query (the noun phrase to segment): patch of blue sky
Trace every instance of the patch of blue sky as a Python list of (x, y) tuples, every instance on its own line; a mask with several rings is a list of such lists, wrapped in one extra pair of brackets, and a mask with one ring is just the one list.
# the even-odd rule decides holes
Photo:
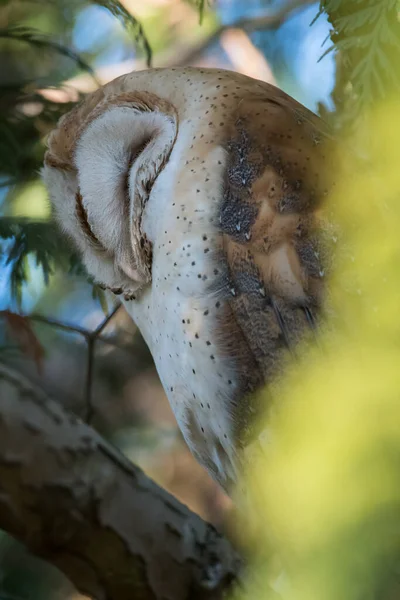
[(78, 13), (73, 31), (73, 42), (75, 49), (79, 52), (99, 52), (92, 62), (94, 67), (102, 66), (119, 62), (131, 56), (133, 51), (133, 43), (131, 47), (126, 44), (123, 25), (105, 8), (100, 6), (92, 5), (84, 8)]
[[(318, 12), (320, 4), (317, 2), (302, 10), (296, 11), (293, 16), (276, 31), (254, 32), (251, 36), (254, 43), (266, 56), (272, 67), (278, 74), (278, 83), (286, 91), (294, 96), (312, 110), (316, 110), (318, 101), (323, 101), (329, 108), (333, 107), (330, 95), (334, 85), (335, 77), (335, 67), (333, 54), (327, 55), (320, 63), (318, 60), (328, 46), (321, 47), (329, 34), (330, 25), (323, 13), (310, 28), (310, 24)], [(230, 24), (244, 17), (256, 17), (270, 9), (272, 15), (283, 4), (284, 0), (267, 1), (263, 0), (248, 0), (244, 2), (237, 0), (220, 0), (217, 5), (220, 18), (223, 24)], [(286, 76), (282, 76), (280, 68), (283, 62), (286, 67)]]
[(11, 249), (12, 244), (12, 240), (0, 240), (0, 311), (10, 307), (10, 276), (12, 268), (12, 264), (7, 264), (7, 258)]
[(333, 109), (333, 103), (330, 96), (335, 82), (335, 69), (334, 54), (332, 53), (319, 60), (325, 50), (331, 43), (328, 38), (330, 26), (325, 15), (322, 15), (310, 26), (318, 11), (319, 5), (315, 4), (298, 13), (281, 27), (277, 33), (277, 42), (282, 41), (282, 47), (284, 55), (303, 93), (303, 101), (310, 109), (315, 110), (318, 102), (323, 101), (329, 108)]
[(18, 306), (16, 300), (12, 298), (10, 286), (11, 275), (13, 266), (12, 262), (6, 265), (8, 255), (12, 245), (12, 241), (6, 240), (2, 242), (0, 247), (3, 258), (0, 263), (0, 309), (8, 309), (25, 314), (29, 313), (33, 311), (44, 290), (44, 280), (42, 268), (37, 266), (33, 256), (28, 254), (27, 261), (27, 267), (29, 275), (29, 280), (22, 286), (21, 305)]
[[(92, 286), (82, 279), (74, 281), (75, 284), (72, 289), (69, 289), (64, 298), (57, 302), (56, 312), (51, 315), (47, 314), (54, 317), (63, 322), (75, 326), (79, 326), (89, 330), (92, 330), (101, 324), (105, 317), (100, 305), (99, 301), (93, 299), (92, 294)], [(107, 302), (110, 311), (112, 308), (112, 302)]]
[(2, 210), (3, 204), (10, 189), (10, 186), (6, 185), (7, 182), (9, 178), (10, 177), (0, 176), (0, 211)]

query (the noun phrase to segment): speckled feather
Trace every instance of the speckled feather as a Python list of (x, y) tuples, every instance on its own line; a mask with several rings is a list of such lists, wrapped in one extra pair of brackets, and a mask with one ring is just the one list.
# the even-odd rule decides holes
[[(144, 71), (122, 76), (86, 98), (85, 102), (64, 118), (50, 139), (43, 173), (58, 220), (86, 257), (89, 232), (81, 237), (82, 214), (107, 252), (98, 254), (99, 267), (93, 268), (93, 255), (85, 260), (89, 271), (102, 283), (99, 273), (107, 257), (120, 255), (106, 242), (107, 224), (97, 216), (95, 202), (102, 203), (102, 198), (87, 199), (78, 184), (85, 181), (85, 165), (79, 167), (79, 144), (84, 147), (86, 130), (113, 106), (136, 107), (131, 116), (133, 149), (122, 166), (125, 194), (135, 211), (129, 213), (136, 224), (138, 236), (128, 249), (129, 237), (119, 236), (123, 243), (122, 262), (116, 261), (106, 286), (134, 291), (135, 300), (124, 301), (150, 348), (162, 382), (182, 432), (193, 453), (226, 490), (237, 479), (241, 452), (256, 424), (258, 408), (252, 401), (253, 393), (279, 376), (286, 351), (296, 352), (297, 342), (315, 326), (323, 298), (327, 253), (321, 236), (324, 226), (320, 214), (324, 199), (332, 183), (327, 158), (332, 140), (327, 126), (315, 115), (275, 87), (235, 73), (210, 69), (181, 68)], [(133, 174), (131, 165), (140, 164), (141, 149), (149, 147), (145, 130), (135, 152), (135, 124), (143, 111), (165, 116), (167, 125), (175, 128), (161, 161), (154, 160), (154, 172), (147, 175), (149, 158)], [(152, 282), (136, 275), (126, 278), (128, 260), (148, 268)], [(134, 190), (139, 172), (143, 172), (139, 220), (137, 224), (138, 200)], [(76, 193), (82, 194), (85, 211), (80, 203), (80, 219), (74, 217)], [(151, 253), (143, 254), (138, 239), (151, 246)], [(69, 192), (62, 188), (60, 172), (68, 180)], [(100, 128), (93, 141), (101, 148), (102, 136)], [(114, 226), (123, 230), (124, 222), (121, 218)], [(157, 155), (157, 127), (153, 152)], [(107, 199), (112, 208), (119, 199)]]

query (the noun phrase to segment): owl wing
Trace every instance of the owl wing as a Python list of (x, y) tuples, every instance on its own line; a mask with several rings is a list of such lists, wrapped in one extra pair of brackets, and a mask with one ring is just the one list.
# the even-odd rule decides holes
[(226, 267), (227, 308), (220, 322), (220, 338), (230, 355), (236, 355), (244, 390), (252, 391), (261, 384), (270, 381), (279, 371), (283, 355), (288, 350), (295, 354), (298, 341), (316, 327), (324, 295), (325, 280), (331, 259), (329, 246), (326, 242), (328, 230), (322, 216), (323, 201), (333, 183), (328, 167), (333, 140), (327, 125), (316, 116), (284, 93), (274, 88), (267, 87), (266, 91), (242, 100), (239, 104), (227, 141), (227, 167), (225, 175), (223, 198), (219, 216), (222, 243), (221, 247)]

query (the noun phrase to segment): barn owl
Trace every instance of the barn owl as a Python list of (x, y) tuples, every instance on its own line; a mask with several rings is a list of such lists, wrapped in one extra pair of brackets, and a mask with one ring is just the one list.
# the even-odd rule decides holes
[(292, 352), (304, 333), (315, 327), (324, 293), (326, 269), (320, 237), (320, 210), (329, 186), (328, 149), (331, 139), (328, 127), (319, 118), (276, 87), (236, 73), (216, 69), (174, 68), (137, 71), (118, 78), (92, 93), (62, 119), (49, 137), (42, 175), (48, 190), (56, 221), (78, 249), (88, 272), (99, 284), (119, 295), (150, 348), (162, 383), (182, 433), (191, 451), (227, 492), (238, 479), (243, 450), (257, 422), (259, 390), (270, 384), (280, 371), (289, 348)]

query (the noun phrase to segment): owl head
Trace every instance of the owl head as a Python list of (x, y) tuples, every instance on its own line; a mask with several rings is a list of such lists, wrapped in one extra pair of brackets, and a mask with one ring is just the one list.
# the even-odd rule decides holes
[(177, 135), (178, 121), (175, 106), (166, 99), (152, 92), (147, 78), (140, 78), (137, 90), (126, 78), (121, 78), (91, 94), (80, 105), (64, 116), (49, 137), (42, 176), (48, 190), (56, 221), (80, 252), (87, 270), (98, 284), (128, 299), (135, 296), (151, 279), (151, 263), (152, 245), (142, 228), (142, 215), (156, 179), (167, 163)]
[[(138, 295), (150, 282), (156, 223), (166, 218), (175, 196), (191, 200), (196, 218), (204, 234), (204, 224), (199, 222), (208, 215), (210, 223), (219, 201), (223, 202), (224, 177), (236, 189), (244, 187), (257, 204), (257, 196), (250, 187), (262, 175), (266, 160), (277, 172), (279, 192), (288, 196), (283, 175), (282, 157), (296, 143), (305, 145), (300, 133), (310, 127), (310, 140), (314, 138), (313, 119), (304, 108), (272, 86), (238, 74), (217, 69), (175, 68), (138, 71), (119, 77), (85, 98), (83, 102), (61, 119), (57, 127), (50, 135), (42, 175), (48, 190), (56, 221), (78, 249), (88, 272), (97, 283), (129, 299)], [(293, 179), (305, 176), (291, 156), (285, 163), (297, 173), (287, 174)], [(227, 166), (228, 156), (236, 153), (238, 166)], [(282, 134), (282, 126), (291, 131), (298, 127), (300, 132), (298, 136)], [(230, 221), (224, 212), (225, 229), (230, 232)], [(234, 222), (234, 234), (240, 236), (240, 224)], [(280, 140), (286, 137), (296, 141), (284, 145)], [(145, 211), (153, 213), (144, 226)], [(256, 141), (249, 139), (251, 130)], [(158, 241), (164, 232), (159, 230)]]

